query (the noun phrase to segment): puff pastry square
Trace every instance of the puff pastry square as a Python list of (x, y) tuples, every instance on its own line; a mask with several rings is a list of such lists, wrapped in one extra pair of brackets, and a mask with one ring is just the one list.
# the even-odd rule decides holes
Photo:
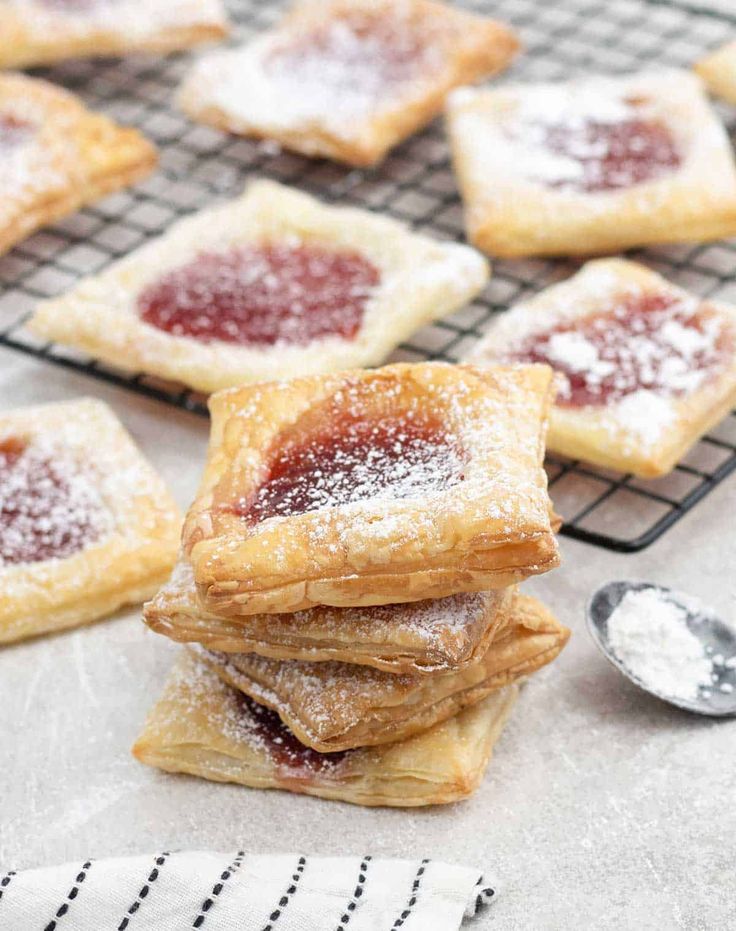
[(97, 400), (85, 399), (0, 413), (0, 644), (91, 622), (126, 604), (141, 602), (152, 595), (166, 578), (176, 555), (180, 519), (176, 507), (161, 479), (152, 469), (110, 409)]
[(503, 367), (487, 370), (437, 363), (420, 363), (263, 384), (218, 393), (210, 401), (212, 425), (209, 455), (202, 486), (185, 522), (183, 541), (205, 610), (224, 615), (293, 612), (321, 604), (346, 607), (405, 602), (502, 587), (556, 566), (558, 558), (542, 461), (553, 374), (548, 366)]
[(290, 614), (263, 614), (223, 617), (204, 610), (198, 597), (191, 566), (180, 559), (170, 580), (144, 608), (144, 619), (150, 628), (178, 642), (200, 644), (212, 650), (236, 653), (254, 653), (274, 659), (301, 660), (312, 662), (331, 661), (369, 666), (389, 672), (428, 675), (464, 669), (475, 663), (484, 653), (497, 632), (506, 624), (512, 589), (465, 593), (437, 599), (399, 604), (349, 608), (320, 606)]
[(456, 170), (465, 203), (467, 232), (470, 240), (489, 254), (505, 256), (581, 255), (611, 252), (647, 244), (716, 239), (736, 233), (736, 175), (733, 156), (726, 132), (706, 98), (697, 76), (673, 69), (657, 73), (583, 79), (566, 83), (510, 86), (494, 90), (458, 89), (448, 101), (448, 124)]
[(404, 742), (323, 755), (302, 745), (282, 723), (276, 714), (225, 684), (209, 666), (186, 652), (180, 657), (158, 703), (154, 706), (132, 752), (142, 762), (170, 772), (186, 773), (219, 782), (232, 782), (256, 788), (275, 788), (368, 806), (410, 807), (450, 803), (467, 797), (478, 787), (518, 690), (514, 685), (501, 689), (456, 716)]
[(0, 254), (38, 229), (113, 191), (131, 184), (150, 173), (157, 163), (155, 150), (137, 130), (121, 128), (105, 117), (92, 113), (72, 94), (47, 82), (17, 74), (0, 74)]
[(400, 342), (421, 326), (461, 307), (483, 288), (489, 276), (487, 261), (470, 247), (434, 241), (412, 232), (398, 222), (361, 210), (325, 205), (303, 193), (265, 180), (250, 184), (241, 198), (180, 222), (167, 233), (96, 276), (82, 281), (69, 294), (41, 304), (30, 326), (37, 335), (76, 347), (115, 365), (172, 379), (206, 392), (249, 382), (320, 373), (379, 363)]
[(235, 133), (269, 139), (308, 156), (323, 156), (357, 166), (368, 166), (381, 160), (389, 150), (439, 114), (449, 89), (490, 75), (506, 67), (519, 46), (514, 34), (504, 25), (432, 0), (309, 0), (297, 4), (279, 25), (244, 46), (205, 57), (195, 67), (181, 89), (180, 103), (190, 118)]
[(527, 303), (506, 312), (470, 355), (475, 364), (544, 361), (555, 368), (562, 384), (551, 418), (547, 448), (563, 454), (644, 477), (654, 477), (667, 474), (690, 447), (736, 405), (736, 307), (694, 296), (641, 265), (618, 259), (590, 261), (575, 276), (542, 292)]
[(736, 39), (717, 49), (703, 58), (694, 66), (696, 72), (705, 83), (711, 93), (724, 99), (732, 104), (736, 104)]
[(227, 20), (220, 0), (93, 0), (0, 0), (0, 68), (37, 66), (70, 58), (115, 56), (136, 52), (166, 53), (222, 38), (227, 32)]
[(514, 597), (505, 617), (506, 623), (482, 656), (467, 668), (430, 677), (394, 674), (348, 663), (283, 661), (268, 659), (252, 654), (217, 653), (194, 647), (197, 656), (207, 662), (226, 683), (240, 690), (260, 704), (273, 709), (300, 742), (322, 753), (397, 742), (422, 732), (547, 664), (558, 655), (570, 633), (558, 624), (541, 603), (525, 595)]

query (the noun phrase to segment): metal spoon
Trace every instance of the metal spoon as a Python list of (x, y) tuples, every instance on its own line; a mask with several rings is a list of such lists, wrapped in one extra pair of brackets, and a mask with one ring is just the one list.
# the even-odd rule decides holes
[[(711, 716), (736, 716), (736, 669), (714, 664), (713, 672), (718, 677), (711, 686), (701, 687), (696, 699), (684, 699), (659, 692), (651, 688), (629, 670), (613, 651), (610, 645), (608, 633), (608, 620), (614, 610), (627, 592), (652, 588), (682, 608), (686, 615), (687, 627), (702, 643), (707, 656), (717, 656), (732, 657), (736, 655), (736, 631), (717, 617), (713, 612), (695, 604), (692, 598), (683, 593), (647, 582), (625, 581), (613, 581), (598, 589), (587, 606), (587, 624), (594, 641), (607, 659), (636, 685), (658, 698), (691, 712)], [(734, 691), (721, 691), (723, 684), (730, 684)]]

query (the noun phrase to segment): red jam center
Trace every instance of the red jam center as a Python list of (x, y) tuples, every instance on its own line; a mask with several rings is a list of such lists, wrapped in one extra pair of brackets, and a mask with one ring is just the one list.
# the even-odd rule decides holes
[(102, 529), (102, 503), (92, 483), (72, 462), (37, 449), (21, 440), (11, 438), (0, 442), (0, 566), (33, 563), (54, 558), (69, 557), (97, 539)]
[(10, 148), (23, 143), (31, 135), (32, 129), (31, 125), (25, 121), (10, 115), (6, 115), (0, 114), (0, 148)]
[(321, 753), (302, 744), (282, 721), (276, 712), (259, 704), (243, 694), (242, 698), (249, 721), (249, 727), (256, 738), (262, 742), (272, 760), (277, 766), (294, 774), (318, 774), (332, 771), (343, 761), (350, 751), (339, 751), (332, 753)]
[(550, 151), (579, 162), (582, 174), (577, 179), (560, 182), (552, 186), (569, 187), (588, 192), (608, 191), (628, 188), (657, 178), (677, 168), (681, 163), (681, 157), (672, 135), (663, 123), (635, 117), (616, 123), (598, 122), (590, 119), (575, 127), (563, 124), (548, 126), (545, 133), (545, 145)]
[(354, 417), (336, 424), (337, 429), (317, 436), (304, 445), (287, 445), (275, 453), (267, 476), (250, 502), (241, 502), (236, 511), (255, 523), (274, 516), (288, 516), (375, 499), (399, 499), (424, 496), (441, 492), (463, 480), (463, 462), (461, 456), (446, 434), (436, 425), (413, 420), (361, 419)]
[(376, 15), (364, 10), (345, 11), (340, 17), (305, 34), (297, 41), (273, 50), (266, 63), (294, 83), (323, 87), (334, 94), (355, 97), (372, 96), (391, 87), (413, 79), (426, 65), (431, 46), (427, 29), (403, 15), (400, 8)]
[(603, 405), (644, 389), (666, 396), (680, 396), (694, 390), (719, 370), (733, 353), (733, 333), (723, 325), (720, 318), (703, 308), (682, 302), (669, 295), (640, 294), (620, 302), (610, 311), (539, 333), (524, 341), (509, 357), (515, 361), (547, 363), (563, 375), (565, 384), (557, 403), (571, 407)]
[(303, 246), (267, 245), (260, 247), (243, 247), (223, 253), (202, 253), (192, 262), (170, 273), (144, 290), (139, 299), (139, 311), (143, 320), (160, 330), (205, 342), (219, 341), (244, 345), (305, 344), (317, 339), (331, 336), (352, 339), (361, 327), (366, 304), (380, 279), (379, 270), (358, 254)]

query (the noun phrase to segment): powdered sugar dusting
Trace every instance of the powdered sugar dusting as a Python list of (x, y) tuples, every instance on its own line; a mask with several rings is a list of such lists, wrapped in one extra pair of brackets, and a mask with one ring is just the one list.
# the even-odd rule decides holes
[(628, 96), (622, 86), (618, 95), (610, 85), (604, 94), (598, 84), (564, 85), (531, 86), (522, 94), (506, 128), (507, 132), (521, 150), (522, 161), (516, 163), (519, 170), (528, 177), (555, 187), (589, 191), (611, 190), (629, 187), (658, 177), (678, 167), (681, 159), (676, 142), (665, 124), (651, 115), (648, 98)]
[(0, 441), (0, 567), (69, 557), (97, 540), (111, 529), (111, 516), (102, 499), (94, 472), (76, 461), (66, 450), (44, 441), (34, 441), (27, 445), (12, 440)]
[(647, 687), (663, 695), (687, 700), (697, 698), (700, 688), (713, 686), (713, 660), (706, 655), (702, 642), (687, 628), (687, 615), (684, 609), (656, 589), (646, 588), (627, 592), (609, 617), (607, 624), (609, 643), (617, 658)]
[(401, 1), (372, 10), (368, 8), (335, 10), (325, 3), (325, 14), (307, 22), (298, 17), (239, 49), (211, 56), (200, 63), (190, 82), (226, 112), (256, 124), (286, 128), (320, 123), (339, 136), (356, 131), (345, 121), (365, 119), (410, 90), (414, 83), (440, 66), (444, 57), (441, 43), (435, 41), (429, 24), (419, 23), (411, 14), (411, 5)]
[[(336, 777), (347, 769), (350, 755), (358, 751), (323, 754), (302, 745), (273, 711), (257, 704), (242, 693), (225, 684), (205, 662), (192, 656), (176, 665), (169, 681), (169, 688), (176, 690), (178, 700), (174, 710), (178, 723), (181, 701), (192, 716), (205, 716), (208, 726), (225, 737), (230, 742), (266, 757), (276, 768), (278, 775), (284, 778)], [(168, 722), (164, 713), (160, 719), (160, 726), (165, 730)]]
[(48, 40), (54, 33), (81, 38), (100, 31), (128, 37), (132, 40), (146, 38), (164, 30), (199, 24), (224, 23), (224, 14), (220, 0), (7, 0), (27, 28)]
[(273, 458), (268, 476), (257, 490), (252, 501), (243, 503), (243, 511), (250, 520), (258, 521), (274, 516), (287, 516), (369, 500), (376, 501), (423, 497), (444, 491), (462, 481), (462, 455), (442, 430), (409, 416), (395, 420), (348, 417), (343, 416), (332, 423), (330, 431), (309, 438), (302, 444), (288, 444)]

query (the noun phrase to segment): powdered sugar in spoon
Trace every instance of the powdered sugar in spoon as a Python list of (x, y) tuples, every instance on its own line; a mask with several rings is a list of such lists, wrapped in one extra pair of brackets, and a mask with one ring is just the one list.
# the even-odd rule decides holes
[(706, 606), (686, 594), (647, 582), (613, 581), (598, 589), (587, 607), (587, 623), (594, 640), (607, 659), (636, 685), (663, 700), (689, 711), (710, 716), (736, 716), (736, 629), (723, 622)]

